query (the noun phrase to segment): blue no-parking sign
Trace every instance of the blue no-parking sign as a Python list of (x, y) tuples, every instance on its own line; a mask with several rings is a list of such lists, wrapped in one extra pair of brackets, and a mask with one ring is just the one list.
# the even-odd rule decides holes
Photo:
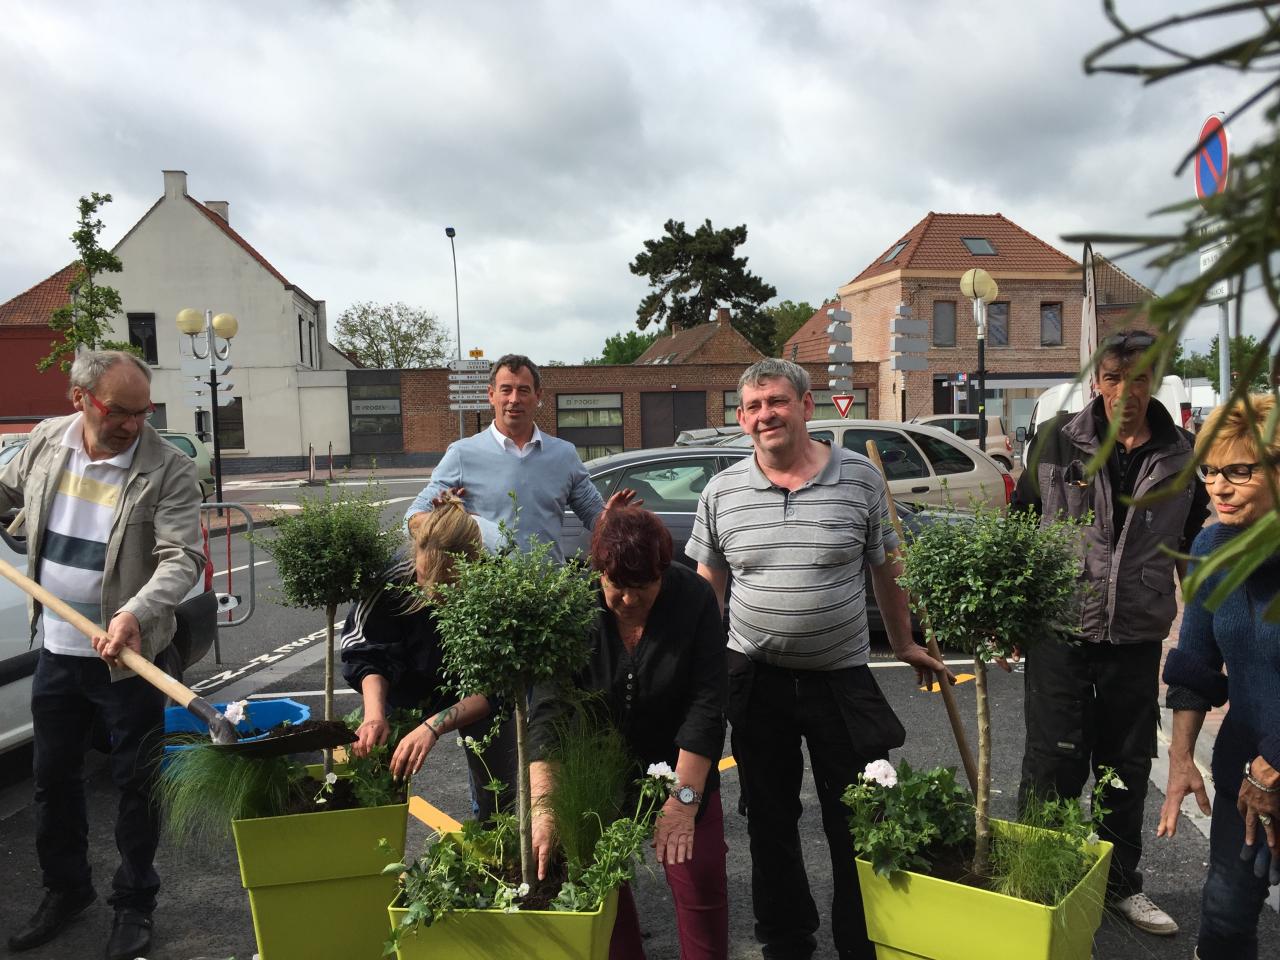
[(1227, 133), (1220, 114), (1210, 115), (1202, 127), (1198, 141), (1200, 145), (1195, 158), (1195, 184), (1197, 197), (1202, 201), (1209, 197), (1219, 194), (1225, 190), (1229, 159), (1229, 153)]

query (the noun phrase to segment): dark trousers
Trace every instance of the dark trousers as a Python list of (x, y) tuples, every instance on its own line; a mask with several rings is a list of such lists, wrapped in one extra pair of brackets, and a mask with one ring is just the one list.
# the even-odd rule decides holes
[(120, 795), (115, 834), (121, 861), (113, 879), (109, 903), (118, 909), (129, 908), (148, 913), (153, 911), (160, 882), (152, 861), (159, 842), (160, 818), (152, 799), (152, 780), (157, 770), (163, 729), (164, 695), (137, 676), (111, 683), (107, 666), (100, 658), (59, 655), (42, 650), (32, 682), (32, 710), (34, 730), (34, 802), (36, 817), (36, 847), (46, 889), (71, 893), (91, 886), (83, 764), (95, 716), (100, 716), (110, 738), (110, 770)]
[[(516, 804), (518, 755), (514, 714), (502, 720), (498, 731), (483, 752), (479, 754), (469, 748), (465, 750), (468, 768), (468, 775), (473, 817), (484, 824), (497, 811), (514, 812)], [(493, 718), (488, 717), (458, 730), (459, 736), (471, 736), (478, 740), (486, 736), (492, 728)], [(503, 785), (497, 795), (487, 787), (495, 780)]]
[(1096, 778), (1103, 767), (1113, 767), (1127, 789), (1106, 791), (1102, 803), (1111, 810), (1101, 821), (1098, 836), (1114, 844), (1107, 889), (1110, 898), (1121, 898), (1141, 891), (1143, 878), (1137, 867), (1142, 853), (1144, 808), (1158, 725), (1158, 671), (1162, 645), (1157, 643), (1113, 644), (1075, 643), (1044, 639), (1027, 653), (1025, 672), (1025, 707), (1026, 735), (1018, 807), (1024, 810), (1029, 796), (1079, 798), (1091, 774)]
[(751, 856), (755, 934), (766, 960), (803, 960), (815, 952), (819, 915), (809, 887), (802, 854), (798, 825), (802, 810), (800, 796), (803, 774), (802, 740), (806, 742), (829, 850), (833, 879), (831, 922), (833, 939), (840, 958), (874, 958), (875, 952), (867, 936), (853, 847), (841, 794), (871, 760), (887, 757), (889, 746), (901, 745), (901, 729), (866, 666), (836, 671), (798, 671), (755, 664), (731, 652), (729, 707), (733, 748), (746, 805)]
[[(1257, 750), (1235, 736), (1228, 719), (1215, 742), (1212, 769), (1215, 787), (1210, 836), (1210, 863), (1202, 895), (1200, 928), (1197, 947), (1200, 960), (1257, 960), (1259, 953), (1257, 934), (1258, 918), (1269, 891), (1269, 880), (1255, 876), (1253, 859), (1241, 860), (1241, 853), (1244, 843), (1244, 822), (1236, 807), (1244, 762), (1257, 756)], [(1265, 837), (1259, 825), (1256, 834), (1255, 852), (1265, 851)]]

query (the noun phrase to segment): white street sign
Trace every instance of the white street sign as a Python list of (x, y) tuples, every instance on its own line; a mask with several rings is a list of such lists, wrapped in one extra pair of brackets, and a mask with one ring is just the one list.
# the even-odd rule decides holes
[[(194, 358), (183, 358), (180, 363), (180, 369), (183, 375), (203, 377), (207, 377), (210, 367), (208, 360), (202, 360)], [(214, 367), (220, 377), (234, 368), (229, 361), (214, 361)]]
[[(212, 389), (207, 382), (193, 382), (186, 385), (186, 389), (193, 394), (202, 395), (209, 395)], [(228, 392), (235, 386), (234, 382), (226, 381), (218, 381), (218, 393), (221, 394)]]
[(842, 377), (846, 378), (851, 377), (854, 368), (849, 364), (828, 364), (828, 369), (829, 375), (836, 377)]
[(852, 351), (850, 346), (845, 344), (833, 344), (828, 347), (827, 356), (829, 361), (835, 363), (852, 363)]
[(1211, 285), (1206, 292), (1204, 303), (1219, 303), (1230, 299), (1230, 284), (1228, 279), (1225, 278)]
[(484, 359), (454, 359), (449, 362), (448, 366), (450, 370), (457, 371), (483, 371), (488, 372), (491, 368), (491, 361)]
[(895, 336), (891, 342), (891, 351), (899, 353), (927, 353), (929, 345), (926, 340), (922, 339), (901, 337)]
[(913, 336), (925, 336), (928, 332), (928, 321), (895, 317), (890, 320), (890, 332), (895, 334)]
[(833, 322), (828, 325), (826, 331), (828, 336), (833, 340), (844, 343), (849, 343), (852, 339), (852, 331), (850, 327), (843, 323)]
[(450, 394), (448, 398), (450, 402), (460, 402), (474, 404), (480, 404), (487, 408), (492, 407), (486, 396), (470, 394)]
[(851, 320), (851, 314), (847, 311), (837, 308), (832, 308), (827, 311), (827, 316), (833, 321), (848, 324)]
[(852, 382), (848, 379), (832, 379), (828, 381), (827, 389), (834, 394), (846, 393), (852, 389)]
[(449, 411), (466, 412), (481, 412), (491, 410), (490, 404), (486, 403), (457, 402), (449, 404)]
[(446, 378), (452, 383), (457, 382), (478, 382), (487, 383), (489, 376), (488, 372), (480, 371), (474, 372), (449, 373)]
[(894, 355), (890, 361), (890, 369), (897, 371), (923, 371), (928, 369), (928, 357), (917, 355)]
[(1200, 273), (1205, 273), (1219, 260), (1225, 251), (1227, 244), (1221, 243), (1201, 250), (1199, 258)]

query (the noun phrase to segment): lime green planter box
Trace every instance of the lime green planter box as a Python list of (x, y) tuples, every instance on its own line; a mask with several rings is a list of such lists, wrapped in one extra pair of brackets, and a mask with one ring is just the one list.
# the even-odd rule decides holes
[[(494, 910), (460, 910), (401, 938), (396, 954), (397, 960), (607, 960), (617, 907), (618, 892), (615, 888), (595, 912), (521, 911), (510, 913)], [(388, 909), (392, 929), (397, 929), (408, 911), (397, 905), (398, 895)]]
[[(387, 937), (385, 912), (387, 901), (397, 893), (397, 877), (381, 875), (385, 865), (403, 858), (409, 805), (399, 804), (371, 808), (333, 811), (236, 821), (232, 823), (243, 883), (249, 896), (260, 960), (379, 960)], [(379, 840), (385, 838), (392, 850), (379, 849)]]
[[(889, 879), (878, 876), (867, 860), (856, 860), (869, 937), (876, 944), (877, 960), (1089, 960), (1103, 908), (1111, 844), (1101, 840), (1097, 845), (1098, 857), (1081, 882), (1055, 908), (908, 871), (896, 872)], [(992, 819), (993, 833), (1008, 835), (1031, 829), (1017, 824)]]

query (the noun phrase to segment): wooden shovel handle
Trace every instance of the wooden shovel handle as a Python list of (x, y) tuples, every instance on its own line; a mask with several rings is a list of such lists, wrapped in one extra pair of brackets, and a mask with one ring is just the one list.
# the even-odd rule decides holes
[[(969, 746), (951, 685), (945, 672), (935, 672), (946, 710), (971, 790), (977, 791), (978, 778), (977, 766)], [(885, 481), (885, 494), (891, 520), (900, 542), (905, 544), (906, 540), (901, 520), (898, 514), (893, 496), (888, 486), (888, 480), (875, 440), (866, 440), (866, 447), (868, 456), (881, 473)], [(925, 633), (928, 652), (939, 662), (943, 662), (941, 650), (928, 623), (927, 613), (921, 604), (921, 618)]]
[[(107, 634), (106, 628), (94, 623), (4, 560), (0, 558), (0, 573), (57, 615), (78, 629), (88, 638)], [(136, 652), (124, 647), (118, 658), (120, 663), (166, 694), (180, 706), (187, 707), (198, 695)]]

